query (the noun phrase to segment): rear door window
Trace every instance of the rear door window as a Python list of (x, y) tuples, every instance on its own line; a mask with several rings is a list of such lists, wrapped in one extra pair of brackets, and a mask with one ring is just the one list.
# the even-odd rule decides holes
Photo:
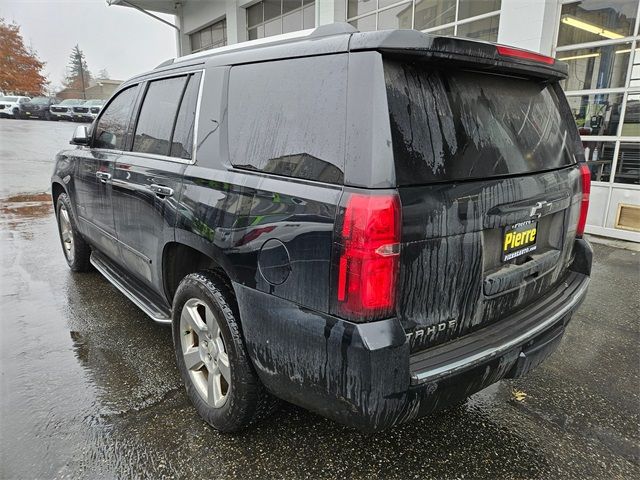
[(201, 73), (199, 72), (190, 76), (187, 83), (175, 124), (170, 155), (174, 157), (185, 159), (191, 159), (192, 155), (194, 134), (197, 103), (201, 77)]
[(125, 136), (138, 90), (138, 86), (134, 86), (122, 91), (116, 95), (106, 108), (97, 123), (95, 129), (95, 133), (93, 147), (97, 148), (121, 150), (124, 148)]
[(347, 69), (347, 55), (332, 55), (236, 66), (231, 69), (229, 92), (229, 149), (231, 163), (237, 167), (285, 176), (339, 184), (343, 182), (345, 143)]
[(170, 152), (170, 145), (173, 128), (177, 113), (187, 80), (187, 75), (149, 82), (137, 123), (132, 150), (136, 152), (168, 156)]
[(576, 125), (571, 121), (565, 99), (557, 85), (509, 76), (451, 69), (442, 70), (432, 66), (424, 67), (386, 60), (385, 71), (397, 181), (399, 185), (407, 185), (521, 174), (560, 168), (574, 163), (573, 149), (577, 141)]

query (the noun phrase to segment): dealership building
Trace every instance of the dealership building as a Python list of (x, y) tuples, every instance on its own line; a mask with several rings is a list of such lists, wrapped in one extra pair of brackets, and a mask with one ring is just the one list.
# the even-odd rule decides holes
[(156, 12), (174, 15), (177, 50), (183, 55), (227, 45), (315, 27), (335, 22), (348, 22), (361, 31), (401, 28), (411, 28), (434, 34), (464, 37), (506, 44), (553, 56), (568, 63), (569, 75), (562, 83), (581, 136), (592, 174), (591, 201), (587, 229), (590, 233), (640, 242), (640, 47), (639, 38), (640, 0), (311, 0), (108, 0), (110, 4), (134, 9), (152, 15)]

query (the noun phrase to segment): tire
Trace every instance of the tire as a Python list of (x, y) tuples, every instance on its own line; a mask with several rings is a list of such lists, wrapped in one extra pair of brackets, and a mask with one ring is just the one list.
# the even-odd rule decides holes
[(220, 275), (210, 271), (189, 274), (179, 284), (173, 303), (173, 338), (177, 364), (189, 397), (199, 415), (212, 427), (223, 432), (232, 432), (240, 430), (268, 415), (275, 405), (275, 399), (268, 394), (259, 380), (250, 362), (242, 337), (237, 306), (230, 287)]
[(50, 121), (52, 120), (51, 115), (49, 112), (45, 112), (45, 113), (43, 117), (44, 120), (46, 121)]
[(56, 216), (61, 244), (65, 258), (70, 269), (75, 272), (88, 272), (91, 268), (90, 261), (90, 256), (91, 250), (89, 245), (84, 239), (78, 230), (76, 221), (73, 212), (69, 198), (66, 193), (61, 193), (58, 197), (56, 203)]
[(13, 118), (15, 119), (19, 119), (21, 118), (20, 113), (18, 109), (13, 109)]

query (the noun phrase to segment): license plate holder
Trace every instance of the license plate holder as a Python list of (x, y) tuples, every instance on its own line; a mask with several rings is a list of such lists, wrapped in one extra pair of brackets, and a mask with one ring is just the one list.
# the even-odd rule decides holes
[(503, 232), (502, 241), (502, 262), (507, 262), (521, 256), (532, 252), (536, 250), (538, 221), (525, 221), (505, 227)]

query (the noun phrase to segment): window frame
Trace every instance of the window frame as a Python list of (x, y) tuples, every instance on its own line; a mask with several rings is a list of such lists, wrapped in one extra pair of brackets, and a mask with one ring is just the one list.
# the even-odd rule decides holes
[[(227, 119), (224, 135), (225, 139), (225, 155), (226, 167), (229, 171), (277, 179), (291, 182), (304, 183), (319, 185), (329, 188), (341, 188), (345, 186), (346, 170), (346, 159), (348, 144), (346, 136), (348, 103), (345, 104), (345, 119), (344, 130), (340, 141), (343, 142), (343, 149), (340, 166), (332, 162), (326, 162), (336, 167), (340, 172), (343, 178), (338, 182), (333, 182), (322, 180), (293, 176), (289, 176), (260, 169), (248, 168), (245, 166), (234, 163), (233, 153), (231, 147), (231, 134), (229, 130), (230, 118), (232, 114), (232, 107), (231, 76), (234, 68), (240, 68), (255, 65), (259, 65), (261, 63), (243, 63), (231, 65), (226, 73), (227, 79), (224, 102), (227, 113), (226, 117)], [(267, 64), (271, 63), (296, 62), (319, 57), (317, 56), (309, 57), (296, 57), (279, 59), (272, 62), (262, 62)], [(348, 64), (348, 53), (337, 53), (339, 54), (323, 55), (319, 56), (320, 58), (327, 57), (336, 57), (347, 56), (345, 60)], [(348, 96), (348, 87), (349, 75), (347, 69), (344, 74), (345, 76), (345, 95)], [(292, 156), (297, 154), (288, 154)]]
[[(143, 82), (139, 82), (126, 85), (113, 94), (111, 98), (105, 103), (100, 112), (99, 115), (91, 126), (91, 136), (89, 146), (90, 150), (95, 150), (103, 152), (109, 152), (120, 153), (127, 150), (126, 149), (129, 143), (130, 129), (133, 116), (139, 101), (140, 93), (140, 87)], [(132, 88), (136, 88), (138, 90), (135, 96), (132, 109), (125, 128), (124, 149), (110, 149), (98, 147), (95, 146), (97, 127), (100, 121), (110, 106), (120, 94)]]
[[(190, 53), (196, 53), (210, 50), (222, 47), (228, 45), (228, 28), (226, 15), (218, 19), (195, 30), (187, 34), (190, 49)], [(205, 30), (210, 29), (218, 24), (223, 24), (222, 27), (224, 34), (224, 40), (222, 45), (220, 45), (213, 43), (209, 46), (203, 48), (200, 40), (200, 47), (196, 49), (193, 49), (193, 36), (197, 34), (201, 34)]]
[[(284, 24), (284, 17), (300, 11), (301, 17), (301, 23), (300, 28), (287, 33), (304, 30), (307, 28), (314, 28), (317, 23), (317, 19), (315, 17), (316, 0), (300, 0), (300, 6), (286, 12), (284, 12), (284, 6), (282, 0), (280, 0), (280, 12), (278, 15), (267, 20), (264, 19), (264, 5), (263, 0), (258, 0), (256, 2), (243, 6), (245, 19), (245, 32), (247, 40), (249, 40), (249, 31), (262, 27), (264, 33), (264, 26), (274, 21), (278, 21), (280, 26), (280, 32), (273, 35), (265, 35), (259, 36), (255, 39), (268, 38), (277, 35), (283, 34)], [(259, 4), (262, 4), (262, 16), (260, 22), (253, 24), (249, 24), (249, 9)], [(304, 22), (304, 11), (311, 6), (313, 6), (314, 12), (314, 26), (310, 27), (305, 27)]]
[[(456, 0), (454, 17), (454, 21), (441, 24), (424, 29), (416, 29), (415, 22), (416, 4), (418, 0), (398, 0), (380, 8), (378, 0), (376, 0), (376, 7), (372, 10), (362, 14), (351, 17), (348, 16), (348, 6), (349, 0), (344, 0), (346, 21), (351, 24), (356, 21), (366, 17), (373, 16), (375, 20), (375, 31), (377, 31), (379, 26), (378, 18), (380, 13), (402, 5), (407, 5), (411, 4), (412, 11), (411, 20), (411, 28), (421, 32), (426, 33), (431, 33), (439, 31), (446, 28), (453, 28), (453, 36), (458, 36), (458, 26), (493, 17), (498, 17), (498, 30), (500, 23), (500, 19), (502, 8), (502, 2), (499, 9), (463, 19), (458, 19), (460, 0)], [(469, 37), (458, 37), (461, 38), (471, 38)]]
[[(201, 67), (200, 68), (185, 70), (168, 74), (147, 78), (140, 83), (141, 89), (135, 104), (134, 105), (134, 114), (131, 119), (128, 131), (128, 136), (124, 151), (129, 156), (153, 159), (191, 165), (195, 164), (197, 160), (197, 150), (199, 119), (203, 89), (206, 73), (205, 68)], [(135, 132), (140, 116), (141, 111), (150, 83), (176, 77), (193, 75), (194, 74), (201, 73), (196, 102), (196, 110), (194, 122), (194, 129), (191, 159), (185, 159), (168, 155), (163, 155), (132, 151)], [(188, 83), (186, 83), (182, 93), (181, 99), (173, 123), (171, 133), (173, 138), (177, 119), (184, 95)]]
[[(562, 7), (566, 4), (576, 3), (581, 0), (560, 0), (557, 5), (552, 56), (556, 57), (563, 52), (574, 50), (629, 43), (631, 52), (624, 85), (612, 88), (580, 90), (563, 90), (566, 98), (587, 95), (612, 94), (622, 94), (622, 101), (620, 105), (621, 113), (618, 126), (615, 135), (600, 136), (580, 135), (581, 142), (615, 142), (615, 147), (611, 169), (614, 173), (617, 169), (619, 153), (621, 143), (637, 143), (640, 149), (640, 136), (622, 136), (622, 129), (625, 118), (628, 94), (640, 93), (640, 86), (632, 87), (630, 83), (635, 52), (640, 49), (640, 1), (636, 11), (636, 21), (634, 30), (630, 36), (613, 39), (604, 39), (590, 42), (558, 46)], [(592, 181), (594, 185), (606, 187), (640, 190), (640, 185), (628, 184), (616, 182), (613, 173), (607, 181)], [(607, 219), (605, 215), (605, 224)]]

